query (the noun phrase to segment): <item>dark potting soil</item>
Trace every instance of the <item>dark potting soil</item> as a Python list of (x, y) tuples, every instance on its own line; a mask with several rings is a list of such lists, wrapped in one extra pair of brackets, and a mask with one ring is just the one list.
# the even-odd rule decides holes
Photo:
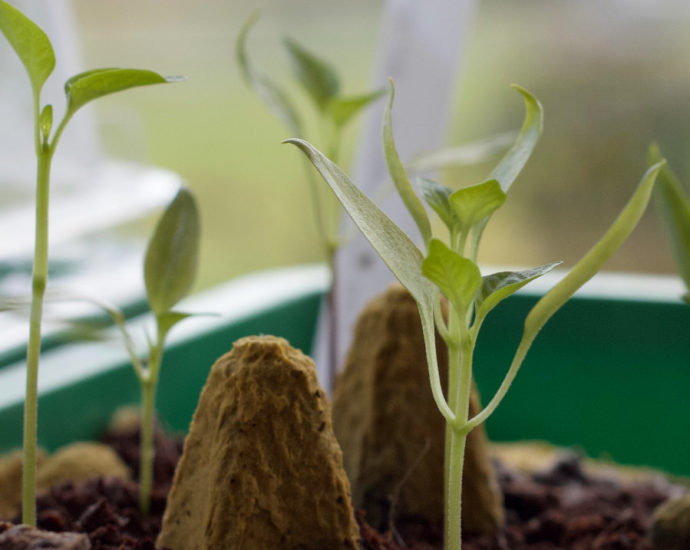
[[(497, 535), (483, 536), (464, 533), (463, 550), (653, 550), (646, 536), (651, 512), (670, 495), (671, 486), (653, 481), (623, 485), (611, 479), (590, 476), (582, 471), (580, 460), (574, 455), (568, 455), (548, 471), (532, 475), (508, 470), (498, 465), (499, 478), (505, 497), (507, 526)], [(71, 531), (88, 534), (93, 550), (154, 550), (175, 465), (181, 454), (182, 438), (167, 438), (159, 432), (156, 439), (155, 485), (150, 516), (144, 519), (138, 511), (138, 491), (136, 483), (112, 479), (95, 479), (76, 484), (68, 482), (57, 486), (37, 499), (38, 527), (55, 532)], [(363, 550), (438, 550), (442, 548), (442, 530), (440, 525), (430, 525), (412, 518), (396, 521), (395, 528), (381, 534), (367, 524), (365, 512), (359, 510), (356, 514), (361, 530)], [(104, 439), (137, 475), (139, 454), (137, 429), (108, 434)]]

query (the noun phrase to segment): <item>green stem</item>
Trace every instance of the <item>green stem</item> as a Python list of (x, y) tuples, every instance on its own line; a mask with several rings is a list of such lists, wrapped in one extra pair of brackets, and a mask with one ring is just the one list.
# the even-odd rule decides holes
[(155, 402), (157, 385), (162, 357), (164, 334), (159, 327), (156, 344), (150, 349), (148, 369), (141, 385), (142, 397), (141, 428), (139, 487), (139, 504), (143, 517), (149, 516), (150, 508), (150, 502), (153, 483), (153, 478), (155, 451), (154, 440), (155, 418)]
[[(35, 240), (32, 276), (32, 293), (29, 338), (27, 348), (27, 361), (26, 394), (24, 408), (23, 443), (22, 506), (22, 522), (35, 527), (35, 481), (37, 438), (38, 377), (41, 336), (41, 325), (43, 313), (43, 303), (48, 274), (48, 216), (50, 172), (52, 149), (42, 145), (40, 138), (40, 132), (37, 127), (36, 139), (37, 167), (35, 221)], [(37, 126), (38, 128), (38, 101), (35, 105)]]

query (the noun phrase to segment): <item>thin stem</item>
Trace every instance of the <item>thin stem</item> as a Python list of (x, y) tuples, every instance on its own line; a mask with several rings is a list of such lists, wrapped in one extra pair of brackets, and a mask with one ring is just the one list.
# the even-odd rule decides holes
[(331, 276), (331, 285), (328, 291), (328, 314), (329, 320), (328, 333), (328, 351), (329, 363), (328, 367), (329, 373), (329, 386), (328, 390), (332, 392), (337, 372), (338, 350), (338, 326), (337, 303), (337, 285), (338, 281), (335, 263), (336, 257), (336, 248), (332, 247), (329, 252), (328, 263)]
[(149, 362), (145, 377), (142, 381), (141, 388), (142, 396), (141, 431), (139, 485), (139, 506), (143, 516), (148, 516), (150, 509), (150, 501), (153, 484), (153, 470), (155, 454), (154, 439), (155, 417), (155, 402), (157, 385), (159, 374), (165, 335), (159, 326), (156, 344), (151, 347), (149, 355)]

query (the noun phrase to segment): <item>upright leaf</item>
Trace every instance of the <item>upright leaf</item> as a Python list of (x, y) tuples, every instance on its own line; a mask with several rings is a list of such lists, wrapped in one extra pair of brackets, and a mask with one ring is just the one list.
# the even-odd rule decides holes
[(432, 391), (435, 402), (444, 417), (450, 422), (455, 422), (455, 415), (450, 409), (443, 395), (436, 353), (433, 311), (435, 292), (434, 285), (423, 276), (421, 269), (423, 258), (421, 252), (399, 227), (395, 224), (351, 182), (347, 175), (308, 142), (298, 139), (289, 139), (284, 142), (294, 144), (306, 155), (334, 192), (353, 221), (401, 283), (406, 287), (417, 303), (421, 319)]
[(296, 136), (302, 136), (302, 125), (296, 110), (288, 96), (279, 86), (257, 68), (251, 61), (247, 53), (247, 39), (249, 31), (259, 18), (259, 11), (257, 10), (249, 17), (240, 30), (235, 48), (238, 64), (245, 80), (273, 114)]
[(406, 173), (395, 146), (392, 125), (392, 106), (395, 92), (393, 83), (391, 80), (388, 101), (384, 110), (383, 133), (383, 146), (388, 169), (395, 186), (402, 200), (418, 227), (425, 244), (431, 240), (432, 235), (430, 223), (422, 202), (415, 193)]
[(446, 226), (450, 229), (455, 225), (456, 221), (454, 212), (450, 205), (449, 198), (453, 192), (450, 188), (426, 178), (420, 178), (419, 185), (423, 196), (428, 205), (435, 211)]
[(512, 86), (522, 95), (525, 103), (526, 113), (522, 128), (515, 142), (490, 175), (490, 179), (498, 180), (502, 189), (506, 193), (521, 171), (531, 155), (542, 132), (543, 126), (543, 109), (539, 101), (528, 91), (517, 85)]
[(385, 90), (381, 89), (368, 93), (356, 96), (342, 97), (335, 97), (327, 104), (327, 111), (334, 123), (338, 127), (342, 127), (355, 115), (385, 93)]
[(199, 216), (195, 199), (188, 189), (182, 188), (160, 219), (148, 246), (145, 258), (144, 272), (147, 297), (152, 310), (158, 317), (169, 312), (174, 305), (187, 294), (195, 278), (198, 259), (200, 228)]
[(482, 279), (479, 269), (475, 263), (452, 250), (439, 240), (434, 238), (430, 241), (428, 253), (422, 264), (422, 273), (431, 281), (436, 284), (457, 311), (463, 314), (469, 309), (482, 285)]
[(38, 96), (43, 85), (54, 69), (55, 63), (55, 55), (49, 39), (43, 30), (18, 10), (3, 0), (0, 0), (0, 29), (22, 62), (29, 77), (35, 96)]
[(329, 101), (337, 95), (340, 87), (338, 78), (333, 68), (327, 63), (309, 52), (292, 39), (286, 38), (284, 42), (287, 49), (295, 76), (305, 90), (311, 97), (319, 110), (324, 111)]
[(489, 216), (506, 201), (506, 196), (497, 180), (490, 180), (483, 183), (458, 190), (452, 193), (448, 198), (449, 203), (455, 215), (456, 224), (460, 230), (469, 230), (476, 225)]
[[(665, 165), (660, 172), (654, 196), (655, 203), (670, 242), (671, 248), (679, 273), (690, 291), (690, 196), (669, 166)], [(662, 159), (658, 146), (652, 145), (649, 151), (649, 159), (651, 165)], [(690, 292), (685, 298), (687, 301), (690, 296)]]
[(68, 105), (67, 109), (70, 115), (87, 103), (97, 98), (131, 88), (169, 82), (177, 79), (166, 78), (152, 71), (139, 69), (104, 68), (87, 71), (76, 75), (67, 80), (65, 84), (65, 90)]

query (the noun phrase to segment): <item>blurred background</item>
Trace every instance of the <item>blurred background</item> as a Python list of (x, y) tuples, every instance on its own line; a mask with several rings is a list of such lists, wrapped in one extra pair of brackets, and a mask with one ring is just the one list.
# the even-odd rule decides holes
[[(289, 134), (246, 86), (235, 63), (234, 46), (240, 26), (258, 6), (263, 14), (250, 35), (249, 51), (255, 63), (287, 88), (307, 113), (310, 107), (290, 72), (281, 39), (289, 35), (336, 67), (348, 94), (368, 91), (374, 67), (383, 5), (382, 0), (261, 0), (148, 1), (71, 0), (84, 67), (134, 66), (187, 77), (184, 83), (133, 91), (106, 98), (88, 107), (94, 115), (106, 151), (114, 157), (162, 167), (179, 173), (196, 193), (202, 210), (203, 236), (199, 289), (240, 274), (261, 269), (322, 260), (301, 161), (296, 151), (279, 144)], [(524, 107), (508, 84), (516, 82), (533, 92), (545, 106), (545, 131), (538, 148), (510, 193), (509, 200), (487, 229), (480, 262), (507, 265), (537, 265), (561, 258), (569, 266), (591, 246), (626, 201), (645, 170), (647, 145), (656, 140), (683, 181), (690, 180), (690, 6), (682, 0), (603, 0), (574, 2), (562, 0), (478, 1), (460, 66), (448, 142), (452, 145), (520, 127)], [(651, 211), (606, 268), (651, 273), (673, 272), (673, 262), (661, 231)], [(455, 188), (483, 181), (494, 165), (490, 162), (473, 167), (445, 171), (441, 176), (445, 184)], [(350, 166), (360, 126), (357, 122), (348, 127), (343, 146), (343, 166)], [(119, 229), (124, 234), (148, 234), (154, 218)], [(400, 125), (405, 113), (396, 112)]]

